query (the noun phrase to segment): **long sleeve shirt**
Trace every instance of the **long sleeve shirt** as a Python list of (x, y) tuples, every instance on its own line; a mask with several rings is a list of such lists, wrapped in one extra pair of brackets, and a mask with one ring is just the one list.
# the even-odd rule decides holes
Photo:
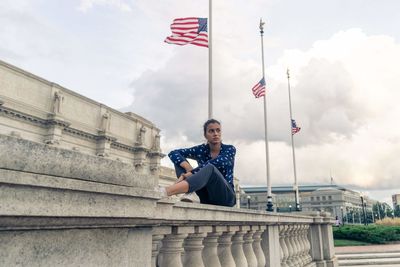
[(171, 151), (168, 155), (172, 162), (177, 165), (188, 159), (192, 159), (197, 161), (198, 166), (191, 171), (193, 174), (199, 171), (203, 167), (208, 164), (212, 164), (219, 170), (226, 180), (231, 186), (234, 190), (233, 177), (234, 161), (236, 152), (236, 148), (234, 146), (230, 145), (221, 144), (221, 149), (219, 154), (216, 158), (212, 159), (210, 151), (210, 148), (208, 144), (202, 144), (190, 148), (178, 149)]

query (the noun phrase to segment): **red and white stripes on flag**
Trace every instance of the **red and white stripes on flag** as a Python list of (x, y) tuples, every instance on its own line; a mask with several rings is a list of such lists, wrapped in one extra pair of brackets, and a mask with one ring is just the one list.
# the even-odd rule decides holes
[(265, 89), (266, 87), (265, 80), (263, 77), (252, 89), (252, 91), (255, 97), (257, 98), (261, 97), (265, 95)]
[(297, 127), (297, 125), (295, 121), (295, 120), (292, 119), (291, 122), (292, 128), (291, 126), (292, 130), (292, 135), (293, 135), (300, 131), (302, 129), (299, 127)]
[(166, 38), (165, 41), (167, 43), (179, 45), (183, 45), (190, 44), (203, 47), (208, 47), (207, 18), (186, 17), (188, 18), (178, 18), (173, 20), (171, 27), (172, 35)]

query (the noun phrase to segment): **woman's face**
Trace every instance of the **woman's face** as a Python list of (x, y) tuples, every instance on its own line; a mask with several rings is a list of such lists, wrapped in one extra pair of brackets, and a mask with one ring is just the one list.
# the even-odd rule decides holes
[(207, 127), (205, 137), (209, 144), (216, 144), (221, 143), (221, 125), (217, 123), (210, 123)]

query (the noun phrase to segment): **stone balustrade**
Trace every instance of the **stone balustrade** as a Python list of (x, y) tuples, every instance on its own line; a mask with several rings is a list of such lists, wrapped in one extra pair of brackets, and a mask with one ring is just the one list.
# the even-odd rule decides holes
[(318, 267), (337, 266), (333, 248), (332, 231), (333, 220), (325, 213), (296, 213), (284, 214), (182, 202), (171, 199), (161, 199), (154, 190), (158, 177), (136, 172), (134, 165), (114, 160), (64, 149), (0, 134), (0, 266), (93, 266), (186, 267), (275, 267), (286, 266), (291, 267), (314, 266)]
[[(319, 239), (329, 238), (324, 241), (328, 243), (332, 238), (329, 233), (332, 222), (326, 213), (303, 214), (299, 213), (290, 215), (243, 210), (220, 207), (210, 207), (206, 205), (191, 203), (158, 202), (164, 215), (172, 214), (175, 218), (172, 224), (168, 215), (158, 226), (153, 226), (153, 234), (152, 267), (172, 266), (197, 267), (259, 267), (269, 266), (273, 267), (284, 266), (292, 267), (313, 266), (337, 266), (336, 260), (333, 254), (329, 254), (331, 247), (318, 247), (323, 258), (314, 259), (311, 239), (315, 234), (319, 234)], [(227, 217), (236, 217), (233, 221)], [(165, 207), (171, 205), (170, 209)], [(185, 218), (180, 218), (181, 214)]]

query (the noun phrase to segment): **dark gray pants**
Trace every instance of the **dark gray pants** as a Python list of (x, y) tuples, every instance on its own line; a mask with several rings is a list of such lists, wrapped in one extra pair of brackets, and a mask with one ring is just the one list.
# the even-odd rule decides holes
[[(219, 205), (224, 206), (228, 206), (233, 207), (236, 203), (236, 198), (234, 190), (215, 166), (211, 164), (207, 164), (206, 166), (201, 169), (196, 173), (187, 178), (186, 180), (189, 184), (189, 193), (194, 192), (197, 194), (200, 199), (200, 203), (207, 204)], [(177, 177), (186, 172), (181, 166), (175, 164), (175, 169)]]

